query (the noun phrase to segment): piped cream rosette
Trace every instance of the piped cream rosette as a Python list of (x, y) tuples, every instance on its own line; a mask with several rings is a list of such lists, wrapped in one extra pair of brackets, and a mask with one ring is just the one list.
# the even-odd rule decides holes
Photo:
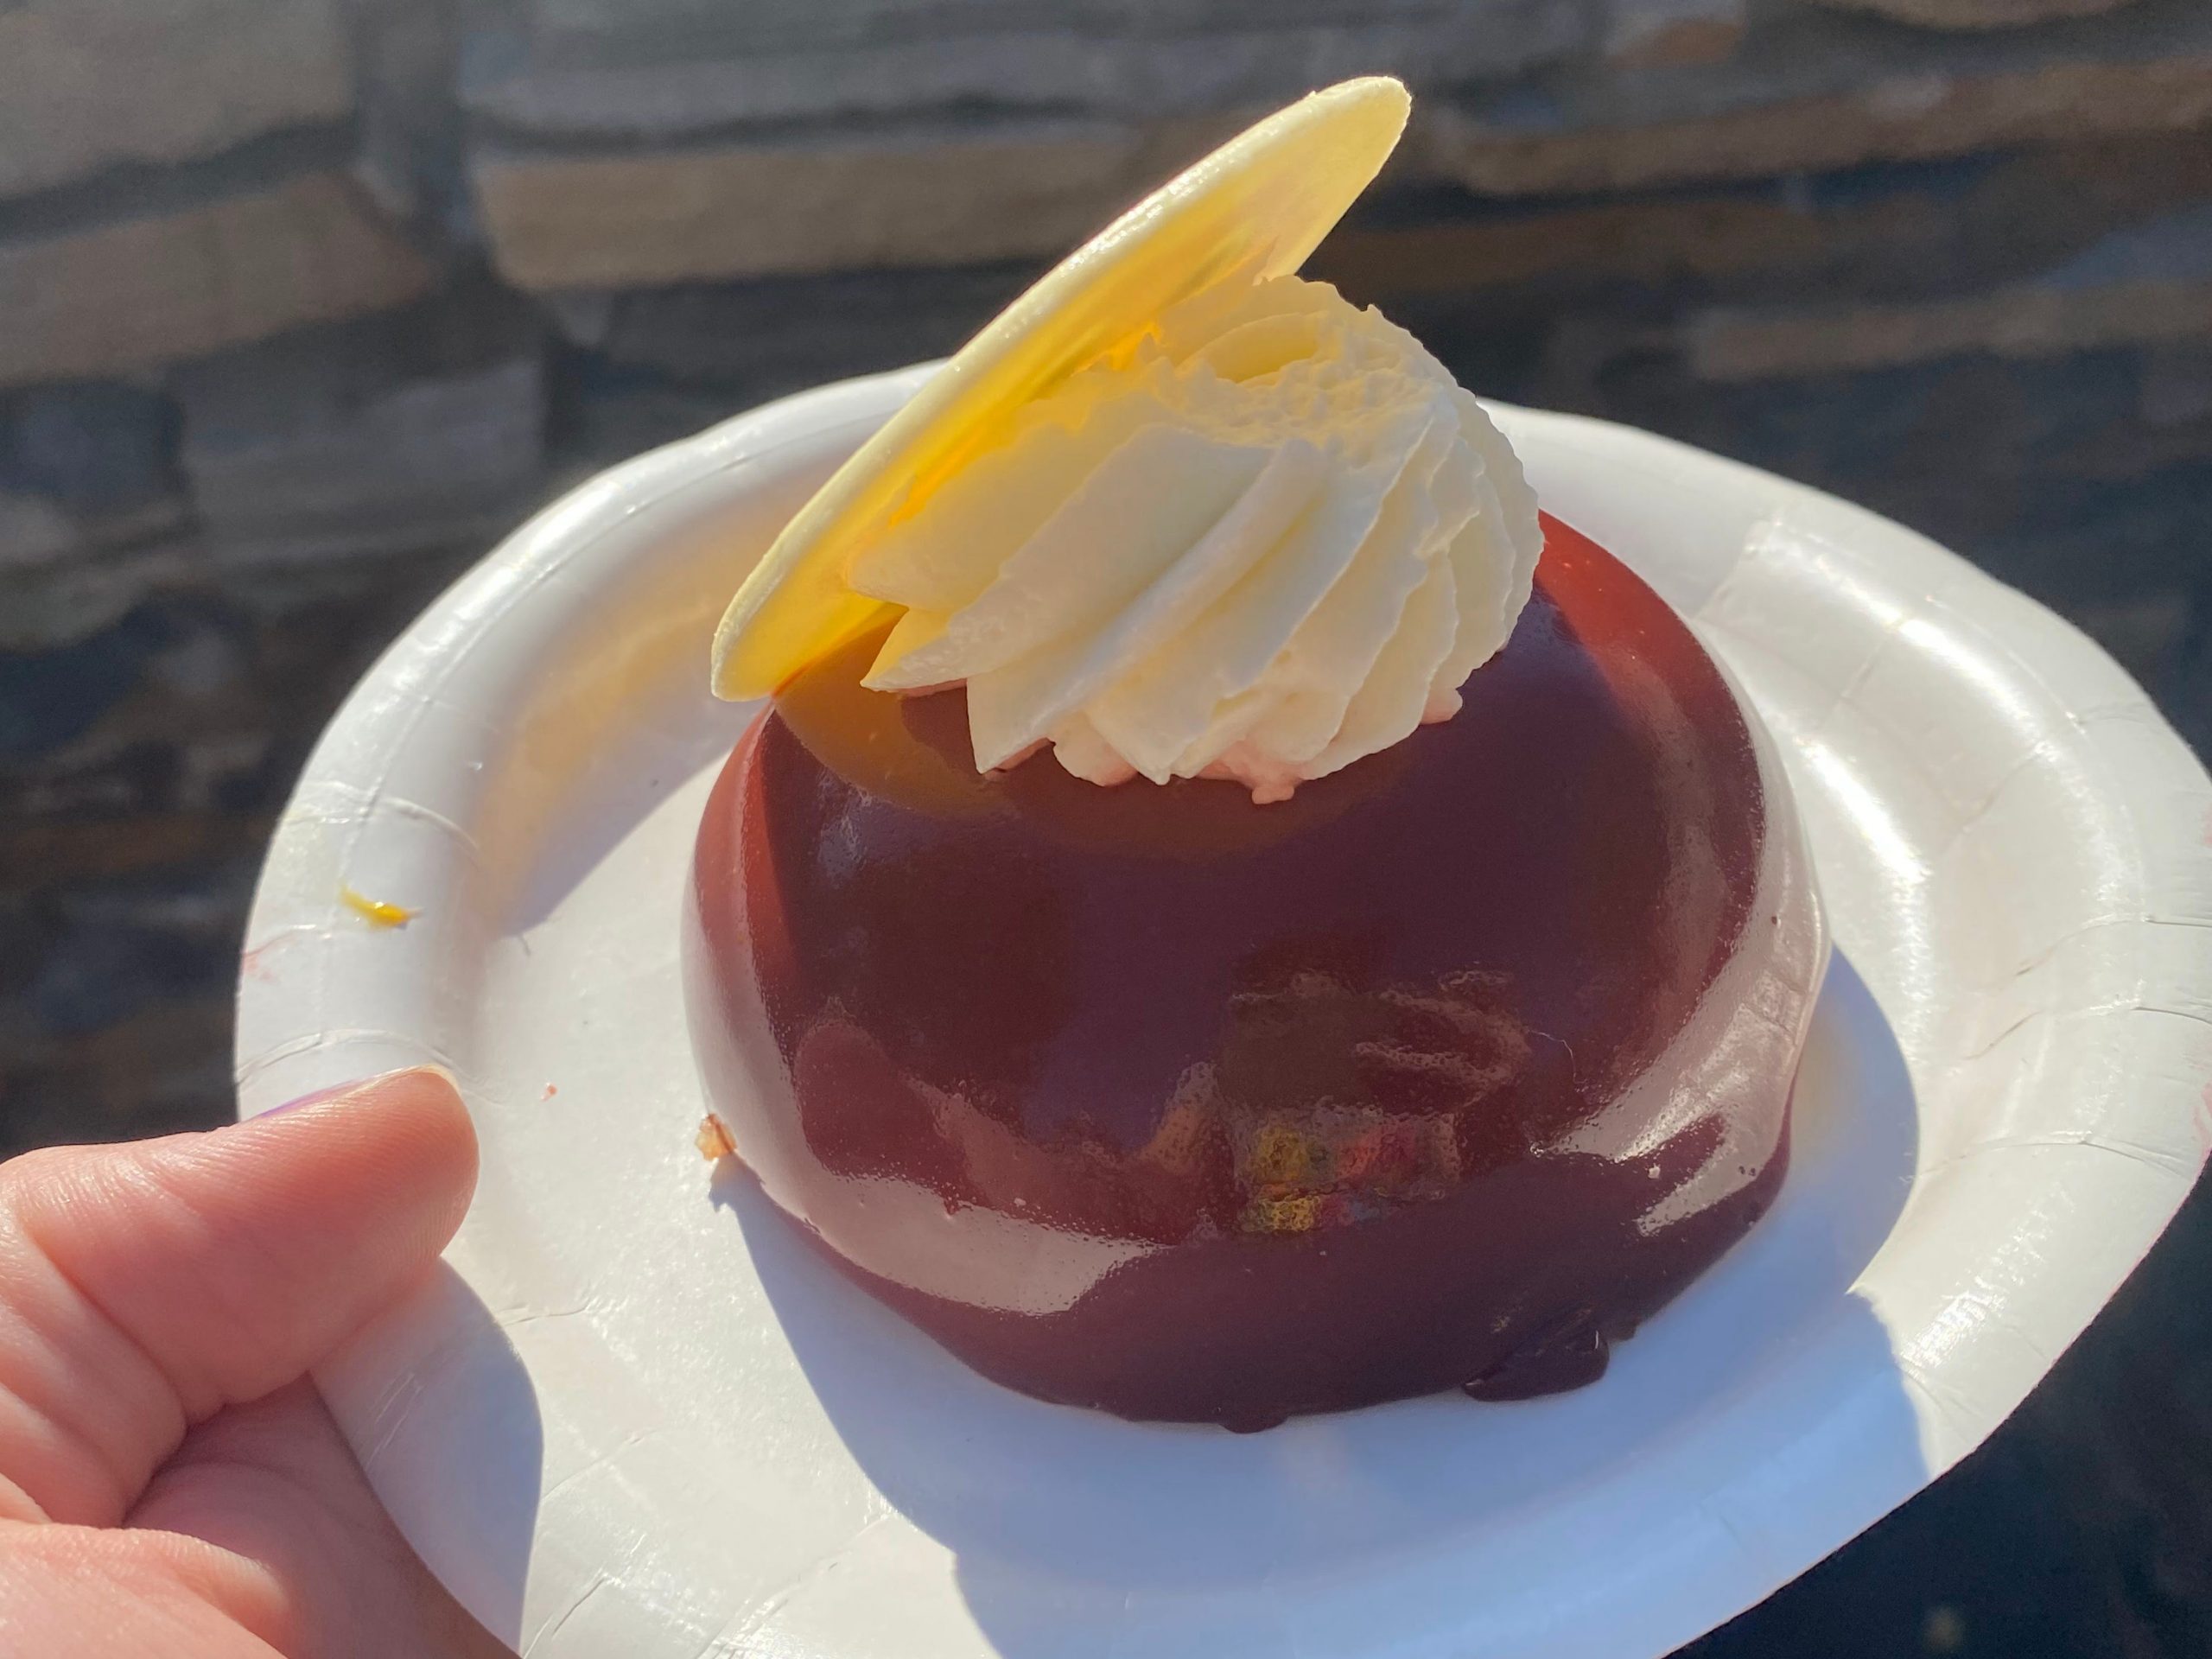
[(1408, 99), (1396, 81), (1370, 78), (1319, 92), (1257, 125), (1156, 192), (1041, 281), (966, 347), (803, 509), (736, 595), (715, 640), (715, 690), (734, 698), (771, 693), (829, 650), (892, 621), (867, 683), (907, 693), (964, 684), (978, 768), (1006, 767), (1047, 744), (1068, 771), (1097, 783), (1225, 776), (1271, 801), (1457, 711), (1459, 685), (1505, 642), (1529, 590), (1541, 540), (1534, 500), (1510, 447), (1477, 402), (1403, 329), (1292, 273), (1380, 167), (1403, 126)]

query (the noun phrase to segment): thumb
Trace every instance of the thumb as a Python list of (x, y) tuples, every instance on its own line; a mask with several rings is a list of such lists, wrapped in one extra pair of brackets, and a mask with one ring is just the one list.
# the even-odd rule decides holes
[(449, 1078), (425, 1069), (392, 1074), (217, 1131), (118, 1147), (54, 1148), (0, 1165), (0, 1516), (114, 1525), (189, 1427), (225, 1407), (258, 1399), (298, 1377), (424, 1272), (456, 1228), (473, 1190), (477, 1160), (472, 1125)]

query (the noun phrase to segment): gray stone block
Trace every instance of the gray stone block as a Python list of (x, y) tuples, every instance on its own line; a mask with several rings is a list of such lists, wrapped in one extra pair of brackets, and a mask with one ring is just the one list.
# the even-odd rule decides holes
[(1725, 62), (1648, 75), (1619, 75), (1588, 64), (1450, 101), (1432, 99), (1416, 116), (1426, 166), (1484, 194), (1516, 196), (1638, 189), (1696, 180), (1753, 178), (2123, 135), (2177, 133), (2212, 124), (2212, 11), (2196, 0), (2143, 0), (2118, 13), (2060, 29), (1958, 37), (1913, 32), (1802, 7), (1757, 10), (1741, 48)]
[(186, 509), (174, 467), (174, 411), (164, 398), (141, 387), (97, 383), (42, 388), (0, 397), (0, 573), (169, 532), (181, 523)]
[(336, 0), (18, 0), (0, 8), (0, 197), (67, 184), (120, 163), (178, 162), (204, 156), (272, 129), (341, 119), (352, 110), (353, 92), (346, 29)]
[(2115, 10), (2131, 0), (1819, 0), (1820, 3), (1869, 13), (1929, 28), (1971, 29), (2021, 27), (2056, 19), (2087, 16)]
[(1494, 32), (1512, 16), (1516, 0), (751, 0), (741, 8), (720, 0), (497, 0), (478, 7), (479, 33), (504, 35), (505, 47), (633, 62), (710, 55), (726, 57), (911, 41), (957, 40), (1054, 30), (1091, 40), (1141, 36), (1163, 38), (1272, 29), (1352, 28), (1378, 22), (1421, 23), (1455, 16)]
[(466, 186), (461, 162), (461, 116), (454, 95), (462, 27), (454, 0), (356, 0), (354, 39), (359, 101), (357, 171), (389, 213), (455, 240), (467, 239)]
[(2097, 641), (2123, 668), (2145, 686), (2157, 686), (2183, 646), (2191, 620), (2191, 596), (2186, 589), (2177, 587), (2147, 591), (2121, 598), (2084, 604), (2073, 608), (2069, 618)]
[(885, 24), (853, 33), (864, 6), (811, 7), (809, 29), (764, 31), (748, 7), (742, 35), (707, 38), (663, 22), (579, 35), (541, 29), (500, 44), (481, 39), (467, 58), (463, 86), (466, 105), (512, 135), (676, 138), (753, 124), (912, 118), (970, 106), (1010, 113), (1080, 113), (1139, 122), (1281, 102), (1319, 86), (1360, 73), (1392, 73), (1434, 88), (1514, 74), (1567, 54), (1592, 38), (1587, 9), (1569, 0), (1484, 0), (1478, 4), (1290, 7), (1255, 18), (1228, 7), (1155, 8), (1090, 23), (1047, 7), (977, 7), (931, 29)]
[(1033, 265), (855, 273), (564, 298), (555, 306), (566, 336), (591, 348), (569, 355), (556, 397), (557, 468), (564, 477), (682, 438), (771, 398), (839, 378), (891, 368), (950, 353), (1020, 291), (1037, 273)]
[(2212, 485), (2212, 421), (2159, 427), (2140, 414), (2147, 353), (2118, 348), (2035, 359), (1968, 356), (1857, 372), (1726, 383), (1700, 382), (1678, 359), (1651, 351), (1617, 359), (1586, 387), (1577, 410), (1652, 429), (1828, 490), (1923, 531), (2045, 601), (2073, 613), (2202, 582), (2203, 503)]
[(54, 904), (57, 925), (24, 997), (39, 1028), (51, 1037), (79, 1036), (113, 1026), (144, 1009), (194, 995), (235, 971), (238, 924), (251, 887), (251, 862), (242, 860), (212, 880), (198, 872), (181, 882), (174, 874), (58, 895)]
[(619, 365), (650, 370), (678, 381), (725, 385), (760, 398), (844, 376), (890, 368), (951, 353), (1021, 291), (1039, 271), (1034, 264), (959, 269), (845, 273), (814, 278), (774, 278), (712, 287), (651, 291), (615, 296), (597, 348), (606, 359)]
[(743, 391), (671, 383), (649, 375), (606, 372), (595, 366), (571, 375), (554, 423), (549, 495), (573, 487), (601, 470), (671, 442), (688, 438), (754, 405), (762, 399)]
[(2140, 413), (2145, 422), (2155, 429), (2170, 429), (2212, 421), (2212, 342), (2199, 341), (2167, 346), (2148, 353), (2140, 396)]
[(135, 602), (126, 613), (74, 637), (39, 644), (21, 640), (0, 653), (0, 767), (19, 776), (28, 763), (44, 761), (84, 740), (147, 687), (147, 678), (162, 658), (208, 628), (208, 618), (190, 606), (180, 611)]
[(537, 484), (543, 456), (544, 382), (540, 332), (535, 315), (513, 298), (474, 285), (419, 305), (346, 324), (302, 331), (186, 366), (173, 381), (184, 415), (181, 460), (216, 565), (305, 560), (425, 547), (505, 522)]
[[(894, 31), (830, 63), (759, 52), (672, 59), (669, 39), (607, 27), (605, 37), (557, 33), (472, 71), (469, 95), (491, 125), (472, 173), (496, 260), (511, 280), (532, 289), (614, 288), (864, 267), (964, 264), (1040, 257), (1064, 251), (1147, 187), (1290, 90), (1362, 65), (1327, 55), (1367, 38), (1294, 26), (1164, 41), (1135, 27), (1100, 41), (1071, 26), (1029, 38), (999, 9), (1000, 33), (932, 41)], [(2212, 14), (2193, 0), (2158, 0), (2063, 29), (1961, 39), (1922, 34), (1796, 6), (1749, 10), (1731, 0), (1623, 0), (1605, 9), (1485, 10), (1452, 20), (1407, 10), (1377, 21), (1426, 95), (1388, 178), (1401, 188), (1452, 180), (1484, 195), (1581, 194), (1853, 168), (2121, 135), (2156, 137), (2212, 127)], [(1494, 83), (1452, 55), (1450, 31), (1510, 15), (1523, 63), (1603, 40), (1605, 49)]]
[[(2212, 199), (2212, 137), (2148, 140), (1867, 169), (1823, 181), (1785, 181), (1567, 201), (1473, 204), (1408, 223), (1394, 213), (1340, 227), (1306, 267), (1360, 303), (1376, 303), (1433, 344), (1486, 337), (1533, 353), (1510, 385), (1481, 382), (1481, 389), (1545, 404), (1587, 408), (1597, 378), (1639, 353), (1677, 359), (1697, 318), (1709, 329), (1713, 367), (1755, 375), (1766, 351), (1805, 362), (1835, 363), (1875, 342), (1837, 325), (1852, 317), (2003, 321), (2006, 297), (2063, 272), (2094, 271), (2148, 227), (2190, 224)], [(2185, 286), (2161, 290), (2145, 282), (2156, 303), (2136, 314), (2123, 297), (2110, 302), (2110, 325), (2143, 337), (2187, 327)], [(2093, 294), (2068, 298), (2059, 334), (2084, 339), (2102, 302)], [(1918, 353), (1940, 343), (1930, 321), (1902, 343)], [(2178, 379), (2167, 402), (2186, 400)]]
[(1717, 380), (1795, 377), (1888, 367), (1972, 353), (2008, 357), (2047, 357), (2101, 347), (2196, 340), (2212, 335), (2212, 202), (2110, 233), (2073, 258), (2033, 278), (1974, 294), (1902, 302), (1851, 302), (1764, 309), (1717, 308), (1691, 320), (1688, 334), (1691, 366), (1700, 378)]
[(206, 568), (200, 547), (188, 536), (165, 538), (119, 550), (90, 551), (75, 545), (67, 555), (39, 569), (0, 568), (0, 653), (48, 653), (106, 630), (146, 600), (201, 587)]

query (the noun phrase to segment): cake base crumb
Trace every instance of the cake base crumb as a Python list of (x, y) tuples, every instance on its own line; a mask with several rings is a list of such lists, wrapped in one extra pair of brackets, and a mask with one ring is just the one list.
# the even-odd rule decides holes
[(695, 1136), (695, 1144), (703, 1160), (711, 1164), (735, 1156), (735, 1147), (728, 1126), (716, 1114), (709, 1113), (700, 1123)]

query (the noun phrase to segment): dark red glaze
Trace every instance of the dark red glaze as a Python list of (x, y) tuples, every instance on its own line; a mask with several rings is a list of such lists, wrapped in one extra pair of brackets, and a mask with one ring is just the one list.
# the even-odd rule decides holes
[(1461, 1387), (1481, 1398), (1516, 1398), (1593, 1381), (1608, 1351), (1739, 1238), (1772, 1200), (1785, 1167), (1789, 1096), (1827, 945), (1785, 787), (1722, 677), (1678, 618), (1634, 575), (1586, 538), (1550, 520), (1535, 591), (1507, 648), (1471, 677), (1459, 715), (1268, 807), (1219, 781), (1096, 789), (1042, 758), (991, 779), (974, 772), (959, 693), (903, 701), (860, 688), (873, 640), (810, 670), (747, 732), (715, 787), (697, 844), (689, 981), (703, 1070), (745, 1163), (852, 1276), (984, 1374), (1030, 1394), (1134, 1416), (1262, 1427), (1287, 1417)]

